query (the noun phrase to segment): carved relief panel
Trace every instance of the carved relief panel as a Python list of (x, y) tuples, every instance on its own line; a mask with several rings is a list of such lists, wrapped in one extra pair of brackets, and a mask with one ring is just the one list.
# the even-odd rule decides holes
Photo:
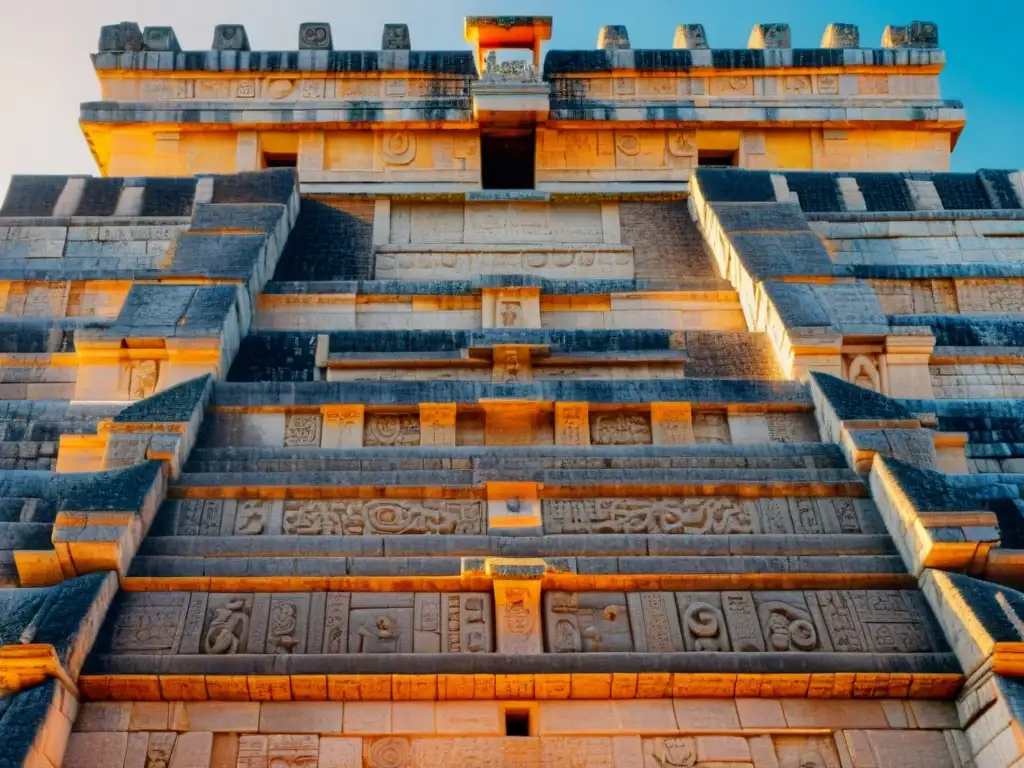
[(112, 619), (109, 623), (109, 649), (114, 652), (158, 654), (172, 654), (177, 652), (184, 628), (189, 602), (189, 593), (172, 592), (168, 593), (122, 593)]
[(368, 535), (393, 534), (483, 534), (485, 527), (483, 501), (442, 499), (402, 500), (382, 500), (285, 501), (282, 531), (283, 535)]
[(128, 399), (139, 400), (150, 396), (155, 393), (159, 374), (159, 363), (155, 360), (132, 360), (128, 366)]
[(319, 447), (321, 435), (321, 416), (317, 414), (287, 414), (286, 419), (284, 442), (284, 447)]
[(543, 501), (545, 530), (550, 533), (603, 533), (726, 534), (755, 532), (753, 502), (723, 497), (686, 497), (682, 498), (665, 498), (551, 499)]
[(884, 364), (881, 354), (849, 354), (843, 356), (844, 377), (849, 382), (867, 389), (884, 394), (886, 390), (884, 379)]
[(944, 643), (932, 629), (923, 604), (917, 604), (917, 593), (879, 590), (873, 591), (637, 592), (633, 593), (551, 592), (544, 595), (545, 649), (554, 653), (630, 651), (657, 653), (685, 652), (862, 653), (930, 653), (944, 649)]
[(723, 412), (713, 411), (698, 411), (693, 413), (693, 432), (696, 443), (701, 444), (718, 444), (727, 445), (732, 443), (727, 414)]
[(418, 414), (394, 414), (372, 413), (366, 415), (364, 431), (364, 447), (418, 446), (421, 440), (420, 433), (420, 422)]
[(596, 413), (591, 416), (590, 423), (590, 439), (592, 445), (646, 445), (652, 443), (652, 432), (649, 414), (634, 412), (621, 412), (619, 413)]
[(625, 593), (581, 592), (545, 592), (544, 597), (545, 618), (548, 630), (546, 639), (545, 650), (552, 653), (634, 651)]

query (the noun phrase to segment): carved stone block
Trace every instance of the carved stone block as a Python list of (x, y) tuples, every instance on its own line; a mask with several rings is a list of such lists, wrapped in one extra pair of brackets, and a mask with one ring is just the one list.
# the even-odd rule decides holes
[(440, 597), (441, 611), (440, 621), (441, 643), (441, 653), (479, 653), (494, 651), (493, 604), (493, 595), (486, 593), (442, 593)]
[(673, 594), (668, 592), (641, 592), (627, 594), (627, 601), (630, 623), (635, 647), (638, 652), (665, 653), (682, 652), (684, 648), (679, 622), (678, 611)]
[(279, 655), (301, 654), (307, 652), (307, 634), (310, 611), (310, 593), (298, 593), (296, 594), (275, 594), (271, 596), (270, 611), (265, 652)]
[(98, 52), (123, 52), (143, 50), (143, 34), (138, 24), (134, 22), (123, 22), (119, 24), (103, 26), (100, 33), (98, 48)]
[[(209, 599), (200, 652), (204, 654), (229, 655), (249, 652), (252, 627), (254, 594), (212, 594)], [(261, 652), (262, 644), (254, 647), (255, 652)]]
[(703, 24), (682, 24), (677, 26), (673, 44), (673, 48), (678, 49), (705, 49), (709, 48), (707, 38)]
[(177, 654), (184, 629), (190, 594), (181, 592), (149, 593), (124, 593), (118, 601), (115, 618), (112, 623), (109, 647), (112, 652), (157, 654)]
[(231, 535), (242, 536), (260, 535), (267, 533), (272, 511), (273, 502), (265, 500), (246, 500), (237, 502)]
[(384, 25), (382, 40), (382, 50), (411, 50), (411, 38), (409, 28), (407, 24), (399, 24), (389, 23)]
[(634, 648), (625, 593), (583, 592), (545, 592), (544, 599), (546, 634), (546, 651), (553, 653), (592, 652), (632, 652)]
[(543, 652), (542, 626), (540, 598), (541, 584), (540, 580), (494, 580), (495, 608), (495, 631), (497, 652), (508, 654), (538, 654)]
[(681, 629), (686, 651), (715, 652), (732, 650), (728, 634), (728, 630), (722, 606), (722, 594), (715, 592), (697, 592), (693, 593), (676, 593), (676, 599), (679, 611)]
[(211, 47), (214, 50), (224, 50), (247, 51), (251, 50), (247, 34), (244, 26), (236, 24), (226, 24), (224, 25), (217, 25), (214, 30), (213, 41)]
[(551, 533), (625, 533), (702, 534), (736, 534), (755, 532), (755, 522), (751, 512), (754, 504), (726, 497), (685, 497), (681, 498), (664, 498), (552, 499), (543, 501), (546, 530)]
[(576, 446), (586, 446), (590, 444), (589, 416), (587, 403), (557, 402), (555, 406), (555, 445)]
[(388, 414), (374, 413), (366, 416), (363, 443), (367, 447), (412, 446), (419, 445), (421, 440), (419, 416), (415, 414)]
[(317, 414), (288, 414), (286, 418), (284, 441), (284, 447), (319, 447), (321, 439), (321, 416)]
[(352, 596), (352, 609), (349, 616), (348, 653), (413, 653), (414, 627), (414, 596), (410, 593), (377, 594), (357, 593)]
[(333, 38), (330, 24), (322, 22), (306, 22), (299, 25), (299, 42), (298, 46), (300, 50), (333, 50)]
[(469, 500), (443, 500), (439, 499), (407, 500), (376, 500), (284, 501), (282, 532), (286, 535), (365, 535), (388, 534), (479, 534), (484, 532), (485, 523), (482, 502)]
[(168, 26), (159, 26), (155, 27), (146, 27), (143, 32), (144, 50), (158, 52), (174, 52), (176, 53), (181, 51), (180, 45), (173, 28)]
[(352, 448), (363, 447), (365, 424), (365, 405), (335, 405), (322, 407), (323, 425), (322, 448)]
[(420, 444), (424, 446), (454, 446), (456, 442), (456, 429), (457, 407), (455, 403), (421, 403), (420, 408)]
[(315, 735), (269, 735), (267, 743), (267, 751), (268, 765), (283, 768), (310, 768), (317, 765), (319, 757), (319, 738)]
[(753, 598), (749, 592), (723, 592), (721, 598), (730, 640), (734, 651), (743, 652), (757, 652), (766, 650), (764, 639), (758, 619)]
[(607, 25), (600, 28), (597, 44), (597, 48), (601, 50), (627, 50), (631, 48), (629, 36), (627, 28), (622, 25)]
[(859, 28), (855, 24), (833, 23), (828, 25), (823, 35), (821, 42), (821, 48), (860, 48), (859, 33)]
[(727, 445), (732, 443), (727, 415), (723, 412), (711, 411), (700, 411), (693, 414), (693, 429), (695, 441), (699, 444), (718, 444)]
[(755, 49), (791, 48), (791, 33), (789, 25), (784, 23), (771, 23), (767, 24), (755, 24), (751, 32), (748, 42), (748, 48)]
[(821, 628), (816, 626), (803, 594), (798, 592), (755, 592), (753, 595), (759, 621), (767, 649), (771, 651), (784, 652), (796, 651), (805, 652), (831, 650), (821, 632)]
[(688, 768), (697, 765), (697, 746), (696, 739), (691, 737), (661, 737), (657, 738), (644, 739), (642, 748), (644, 761), (643, 768)]
[(806, 736), (792, 737), (785, 736), (781, 737), (772, 737), (777, 754), (779, 768), (843, 768), (837, 752), (834, 738), (827, 736)]
[(595, 413), (590, 416), (590, 442), (594, 445), (646, 445), (652, 443), (652, 434), (650, 418), (647, 414), (635, 412), (621, 412), (617, 413)]
[(687, 403), (651, 403), (651, 422), (652, 442), (656, 445), (674, 445), (691, 444), (695, 442), (692, 419), (691, 406)]

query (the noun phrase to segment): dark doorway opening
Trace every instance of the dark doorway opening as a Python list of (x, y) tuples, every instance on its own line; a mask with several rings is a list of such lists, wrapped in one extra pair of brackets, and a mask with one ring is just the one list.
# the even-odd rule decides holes
[(698, 152), (698, 166), (727, 167), (734, 167), (738, 165), (738, 152), (734, 151), (706, 150)]
[(298, 158), (297, 154), (285, 153), (264, 153), (263, 158), (263, 164), (265, 168), (293, 168), (297, 167), (297, 162)]
[(484, 189), (509, 190), (534, 189), (535, 183), (535, 152), (536, 142), (535, 133), (532, 129), (525, 132), (517, 132), (486, 134), (481, 136), (482, 170), (482, 185)]
[(505, 735), (511, 737), (526, 737), (530, 736), (530, 715), (529, 711), (518, 711), (513, 710), (505, 712)]

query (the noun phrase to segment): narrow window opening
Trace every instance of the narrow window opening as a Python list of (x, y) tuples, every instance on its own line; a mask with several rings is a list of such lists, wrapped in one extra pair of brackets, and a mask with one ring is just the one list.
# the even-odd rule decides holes
[(518, 711), (513, 710), (505, 712), (505, 735), (511, 737), (526, 737), (530, 736), (530, 713), (527, 711)]
[(704, 150), (698, 152), (698, 166), (734, 167), (738, 165), (738, 152), (725, 150)]
[(534, 130), (523, 133), (484, 134), (481, 138), (482, 166), (482, 185), (484, 189), (505, 190), (534, 189), (535, 181), (535, 155), (536, 139)]
[(298, 158), (297, 154), (291, 153), (264, 153), (263, 158), (263, 164), (265, 168), (293, 168), (297, 167), (297, 162)]

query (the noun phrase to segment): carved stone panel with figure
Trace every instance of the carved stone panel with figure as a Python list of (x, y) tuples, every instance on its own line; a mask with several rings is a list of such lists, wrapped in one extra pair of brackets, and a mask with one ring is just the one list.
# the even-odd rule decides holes
[(754, 592), (753, 596), (768, 651), (791, 652), (831, 651), (831, 645), (820, 626), (816, 626), (803, 594), (799, 592)]
[[(254, 600), (254, 594), (210, 594), (200, 653), (214, 655), (232, 655), (250, 652), (249, 642)], [(254, 652), (261, 652), (263, 648), (257, 648)]]
[(415, 598), (413, 593), (353, 593), (351, 597), (351, 610), (349, 618), (348, 645), (349, 653), (413, 653), (414, 625), (414, 606)]
[(544, 592), (546, 651), (552, 653), (595, 652), (630, 652), (634, 650), (625, 593), (587, 592)]
[(310, 610), (310, 593), (299, 593), (295, 594), (272, 594), (265, 652), (281, 655), (301, 654), (306, 652), (307, 648), (306, 642)]
[(680, 617), (680, 624), (686, 651), (713, 652), (732, 651), (722, 605), (722, 594), (717, 592), (675, 593)]

